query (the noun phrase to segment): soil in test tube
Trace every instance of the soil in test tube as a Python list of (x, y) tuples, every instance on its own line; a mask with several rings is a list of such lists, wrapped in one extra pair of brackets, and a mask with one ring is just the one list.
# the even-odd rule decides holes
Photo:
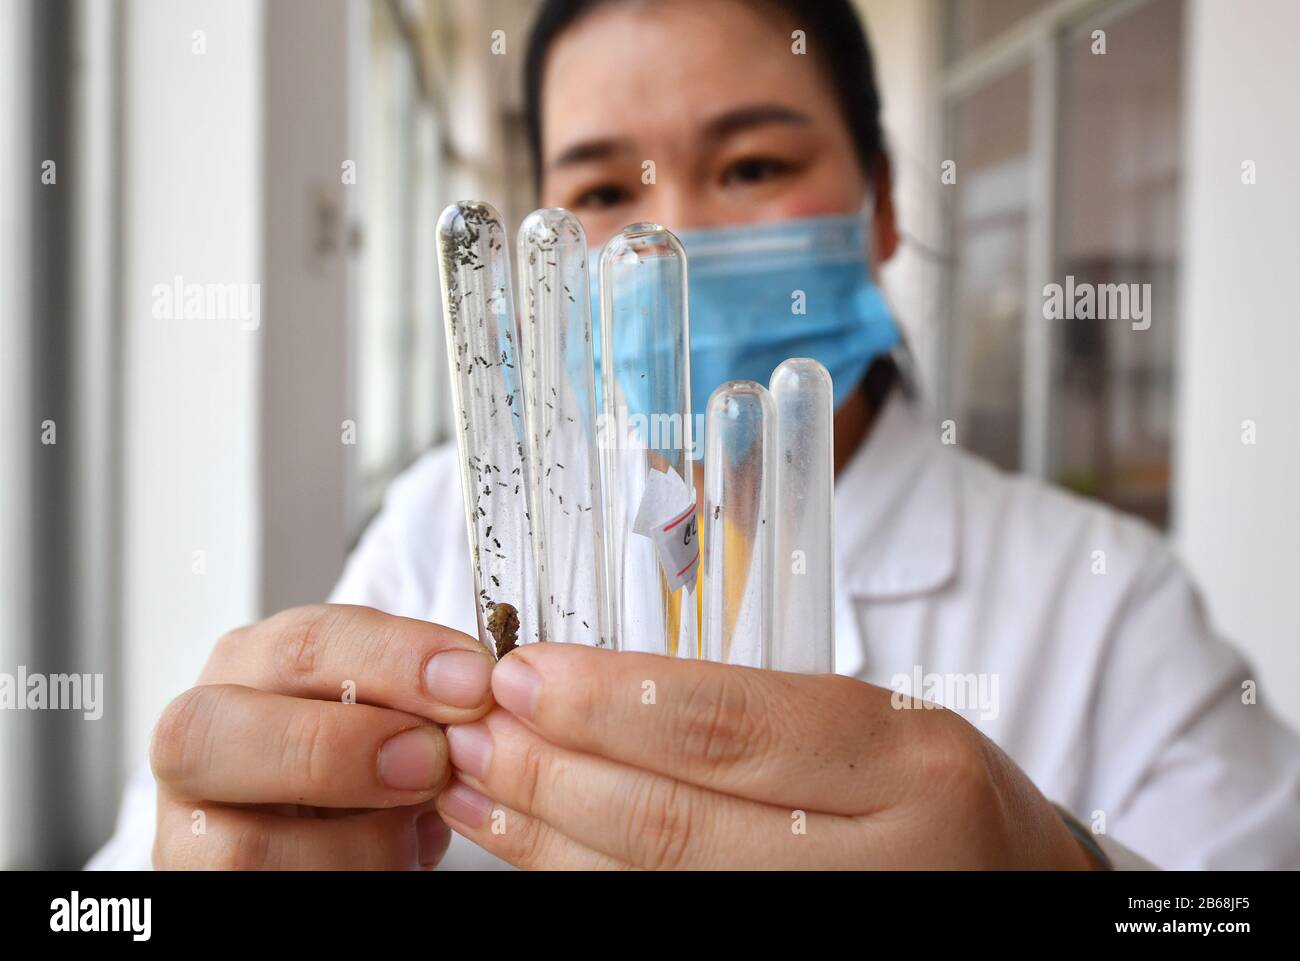
[(520, 622), (517, 609), (506, 602), (489, 602), (490, 613), (487, 623), (488, 630), (494, 639), (497, 659), (500, 660), (517, 646), (517, 638)]

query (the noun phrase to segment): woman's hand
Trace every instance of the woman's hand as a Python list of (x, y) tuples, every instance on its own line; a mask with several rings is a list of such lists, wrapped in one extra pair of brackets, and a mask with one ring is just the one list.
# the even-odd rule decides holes
[(804, 676), (556, 644), (522, 647), (496, 666), (492, 684), (498, 706), (479, 722), (448, 728), (448, 739), (458, 778), (438, 799), (438, 809), (453, 828), (514, 865), (533, 868), (1087, 868), (1093, 865), (1051, 806), (1009, 758), (960, 717), (944, 709), (896, 709), (887, 690), (838, 676)]
[(471, 722), (490, 709), (489, 681), (494, 660), (474, 639), (451, 629), (358, 607), (318, 606), (285, 611), (255, 625), (231, 632), (219, 640), (197, 685), (168, 705), (154, 732), (150, 758), (159, 789), (154, 864), (160, 868), (400, 869), (435, 865), (445, 852), (451, 835), (431, 802), (449, 779), (446, 740), (439, 724)]

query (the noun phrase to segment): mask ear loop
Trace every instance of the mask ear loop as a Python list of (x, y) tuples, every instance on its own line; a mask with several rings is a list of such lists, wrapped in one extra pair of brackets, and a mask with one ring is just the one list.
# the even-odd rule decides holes
[[(918, 368), (905, 329), (897, 321), (898, 314), (878, 276), (878, 266), (872, 262), (874, 217), (876, 204), (876, 192), (868, 185), (858, 214), (863, 230), (863, 254), (865, 266), (871, 281), (879, 290), (889, 308), (899, 332), (899, 342), (886, 354), (893, 363), (896, 379), (890, 378), (890, 382), (896, 382), (905, 397), (912, 402), (921, 396)], [(929, 257), (930, 250), (900, 230), (899, 239), (918, 249), (924, 257)]]
[[(876, 194), (872, 186), (867, 186), (859, 214), (862, 220), (864, 240), (864, 255), (872, 283), (876, 285), (889, 308), (899, 332), (899, 342), (888, 354), (897, 374), (897, 385), (906, 399), (912, 402), (920, 401), (926, 394), (920, 375), (920, 369), (912, 349), (906, 328), (897, 319), (899, 314), (879, 277), (879, 271), (871, 261)], [(899, 241), (913, 251), (924, 261), (947, 269), (956, 261), (952, 253), (934, 248), (904, 229), (900, 226), (896, 226)]]
[(875, 216), (876, 194), (874, 188), (868, 185), (865, 190), (864, 197), (858, 211), (857, 216), (862, 228), (863, 244), (862, 253), (866, 267), (874, 283), (877, 280), (875, 266), (872, 260), (873, 245), (873, 232)]
[(874, 218), (876, 199), (874, 188), (867, 186), (864, 197), (858, 211), (857, 216), (862, 229), (863, 245), (862, 254), (866, 268), (873, 282), (877, 282), (877, 272), (872, 259)]

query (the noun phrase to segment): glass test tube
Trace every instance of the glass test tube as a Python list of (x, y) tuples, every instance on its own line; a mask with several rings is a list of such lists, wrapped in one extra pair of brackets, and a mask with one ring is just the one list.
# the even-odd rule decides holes
[(502, 656), (517, 644), (538, 640), (540, 630), (538, 598), (529, 529), (529, 479), (524, 448), (526, 432), (520, 373), (518, 327), (513, 308), (506, 237), (499, 214), (486, 202), (464, 201), (446, 207), (439, 219), (437, 234), (448, 359), (456, 418), (464, 500), (475, 585), (479, 640)]
[(795, 357), (780, 364), (771, 376), (769, 389), (777, 412), (776, 483), (773, 506), (774, 528), (775, 595), (771, 666), (774, 670), (808, 674), (834, 672), (834, 580), (832, 526), (834, 471), (833, 446), (833, 389), (831, 376), (817, 360)]
[(773, 530), (772, 513), (775, 479), (776, 411), (768, 389), (752, 381), (729, 381), (717, 388), (709, 400), (706, 417), (706, 448), (704, 474), (704, 652), (709, 660), (754, 667), (769, 667), (773, 596)]
[(518, 261), (525, 397), (532, 498), (530, 513), (541, 610), (541, 639), (609, 647), (605, 605), (603, 519), (596, 426), (596, 400), (586, 236), (578, 218), (563, 208), (538, 209), (523, 221), (518, 234)]
[(600, 259), (602, 399), (602, 448), (605, 485), (607, 564), (611, 630), (617, 648), (692, 658), (700, 655), (696, 578), (700, 557), (693, 470), (686, 254), (676, 236), (658, 224), (630, 224), (606, 243)]

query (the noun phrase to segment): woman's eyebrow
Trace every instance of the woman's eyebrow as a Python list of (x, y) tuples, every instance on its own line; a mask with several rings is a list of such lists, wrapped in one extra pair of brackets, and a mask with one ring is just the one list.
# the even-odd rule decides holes
[(811, 117), (801, 111), (779, 104), (757, 104), (730, 110), (706, 122), (702, 132), (705, 139), (720, 140), (739, 132), (756, 127), (774, 123), (792, 125), (805, 125), (811, 123)]
[(631, 142), (627, 140), (607, 138), (580, 141), (564, 149), (548, 164), (551, 169), (587, 162), (606, 159), (619, 153), (631, 152)]
[[(804, 125), (811, 123), (811, 116), (796, 109), (778, 104), (756, 104), (733, 109), (709, 120), (702, 129), (701, 135), (704, 140), (717, 141), (742, 131), (769, 124)], [(562, 151), (547, 165), (550, 169), (607, 159), (619, 153), (632, 153), (633, 146), (631, 140), (616, 138), (601, 138), (576, 142)]]

